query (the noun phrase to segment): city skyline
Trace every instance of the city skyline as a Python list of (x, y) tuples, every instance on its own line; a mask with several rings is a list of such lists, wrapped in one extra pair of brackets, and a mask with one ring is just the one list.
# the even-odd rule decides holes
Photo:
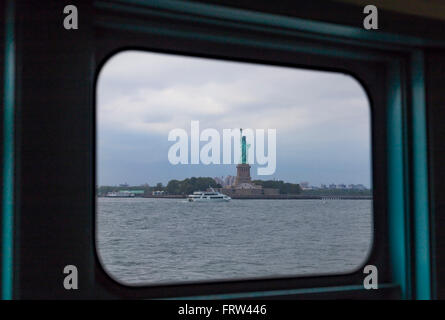
[[(328, 189), (333, 187), (336, 188), (354, 188), (359, 189), (363, 187), (368, 189), (372, 188), (371, 187), (362, 183), (353, 184), (339, 183), (334, 182), (326, 183), (322, 183), (318, 185), (311, 184), (310, 182), (306, 181), (294, 182), (296, 181), (283, 181), (293, 183), (299, 184), (303, 188), (305, 187), (304, 183), (307, 183), (309, 188), (326, 188)], [(153, 187), (160, 183), (164, 186), (169, 182), (165, 183), (160, 181), (152, 184), (146, 182), (141, 184), (131, 185), (126, 182), (120, 183), (113, 185), (98, 185), (101, 186), (127, 187), (147, 186)], [(222, 180), (224, 183), (221, 185), (226, 186), (233, 184), (237, 175), (228, 175), (226, 176), (209, 177), (218, 182)], [(271, 180), (278, 181), (278, 179), (269, 179)], [(191, 176), (187, 178), (192, 178)], [(198, 176), (194, 178), (199, 178)], [(261, 180), (260, 178), (256, 180)]]

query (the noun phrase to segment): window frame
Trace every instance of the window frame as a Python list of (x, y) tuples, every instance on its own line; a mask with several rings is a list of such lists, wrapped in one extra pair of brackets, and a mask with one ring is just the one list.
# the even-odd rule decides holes
[[(363, 267), (367, 264), (378, 265), (380, 287), (387, 290), (389, 295), (393, 295), (400, 289), (391, 277), (390, 260), (390, 253), (386, 245), (390, 240), (388, 236), (388, 218), (385, 206), (387, 199), (385, 182), (381, 177), (386, 175), (386, 160), (383, 156), (386, 129), (383, 124), (388, 120), (385, 108), (386, 100), (375, 101), (375, 97), (385, 97), (386, 93), (382, 85), (376, 87), (375, 83), (385, 83), (388, 79), (389, 69), (395, 65), (407, 63), (407, 53), (398, 46), (394, 48), (387, 45), (375, 48), (363, 47), (358, 43), (337, 39), (344, 44), (340, 47), (334, 40), (325, 36), (311, 37), (304, 31), (288, 29), (285, 23), (290, 23), (286, 17), (274, 17), (274, 21), (284, 20), (282, 26), (268, 26), (262, 14), (243, 12), (244, 21), (221, 21), (221, 17), (215, 16), (209, 8), (196, 5), (167, 8), (175, 12), (164, 13), (166, 8), (147, 6), (138, 1), (130, 1), (128, 6), (97, 2), (100, 15), (95, 26), (97, 31), (95, 64), (96, 82), (99, 72), (108, 59), (118, 52), (129, 50), (137, 50), (245, 62), (258, 63), (346, 73), (352, 76), (361, 83), (368, 96), (371, 110), (373, 181), (374, 196), (373, 207), (374, 237), (371, 251), (368, 260), (354, 272), (345, 274), (321, 275), (308, 275), (280, 278), (263, 277), (259, 278), (216, 281), (198, 281), (191, 283), (181, 283), (145, 285), (127, 285), (119, 283), (110, 276), (101, 268), (96, 273), (108, 290), (133, 298), (226, 297), (251, 297), (293, 295), (298, 296), (309, 294), (309, 288), (315, 287), (319, 290), (318, 294), (329, 292), (334, 287), (340, 292), (356, 292), (363, 289)], [(196, 15), (190, 14), (193, 9), (203, 9), (201, 14), (210, 13), (201, 20), (202, 26), (196, 29)], [(381, 71), (379, 73), (369, 74), (372, 69)], [(230, 11), (235, 9), (227, 9), (226, 15), (231, 17)], [(243, 35), (236, 34), (236, 30), (243, 30)], [(251, 25), (252, 20), (261, 26)], [(175, 29), (170, 29), (170, 24), (175, 24)], [(100, 262), (96, 252), (96, 262)], [(376, 122), (375, 117), (382, 120)]]
[[(292, 298), (305, 299), (328, 298), (423, 298), (436, 297), (430, 281), (434, 277), (431, 259), (430, 228), (433, 224), (425, 197), (429, 197), (424, 119), (425, 107), (423, 54), (427, 46), (445, 48), (444, 42), (440, 40), (440, 28), (426, 34), (404, 25), (400, 34), (397, 27), (388, 27), (388, 31), (367, 31), (361, 28), (361, 12), (352, 20), (351, 9), (356, 7), (315, 0), (305, 5), (300, 15), (294, 3), (278, 7), (264, 1), (249, 5), (243, 0), (238, 1), (240, 9), (231, 0), (220, 0), (226, 7), (198, 2), (139, 0), (92, 0), (79, 3), (79, 30), (68, 32), (59, 26), (64, 3), (53, 4), (17, 2), (15, 12), (16, 75), (14, 79), (15, 112), (14, 129), (14, 217), (13, 254), (13, 298), (172, 298), (196, 297), (207, 298)], [(123, 49), (137, 49), (278, 65), (352, 73), (362, 84), (370, 97), (371, 104), (375, 239), (371, 255), (366, 263), (376, 264), (379, 269), (379, 290), (363, 290), (361, 270), (345, 275), (307, 276), (277, 279), (257, 279), (172, 285), (131, 287), (121, 285), (108, 276), (101, 267), (95, 249), (95, 115), (94, 90), (98, 70), (107, 57)], [(63, 266), (71, 263), (77, 265), (82, 290), (63, 290)], [(410, 18), (380, 12), (381, 23), (389, 16), (407, 22)], [(326, 10), (310, 10), (321, 5), (336, 9), (337, 16)], [(424, 25), (443, 26), (427, 20)]]

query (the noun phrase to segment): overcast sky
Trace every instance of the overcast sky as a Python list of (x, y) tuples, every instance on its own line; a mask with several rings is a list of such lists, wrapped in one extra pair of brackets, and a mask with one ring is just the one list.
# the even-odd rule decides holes
[[(277, 162), (275, 174), (268, 176), (260, 176), (261, 179), (280, 179), (290, 182), (308, 181), (313, 185), (335, 183), (356, 184), (360, 183), (370, 186), (370, 117), (369, 104), (364, 90), (356, 80), (347, 75), (336, 73), (223, 61), (135, 51), (127, 51), (113, 56), (101, 70), (97, 87), (97, 129), (98, 137), (97, 172), (99, 185), (114, 185), (127, 182), (132, 185), (166, 183), (171, 179), (182, 179), (194, 176), (223, 176), (236, 174), (235, 165), (171, 165), (167, 158), (168, 150), (175, 143), (167, 140), (170, 130), (177, 128), (185, 129), (190, 136), (190, 120), (199, 120), (201, 131), (206, 128), (216, 128), (222, 134), (222, 129), (240, 128), (265, 129), (277, 129)], [(253, 178), (257, 178), (255, 164), (251, 171)]]

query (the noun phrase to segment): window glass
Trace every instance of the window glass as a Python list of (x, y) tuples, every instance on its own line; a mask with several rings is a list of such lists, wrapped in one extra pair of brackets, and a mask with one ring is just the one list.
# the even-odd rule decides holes
[(105, 270), (118, 281), (129, 284), (145, 284), (341, 273), (353, 272), (365, 262), (372, 244), (372, 201), (370, 141), (370, 109), (366, 93), (355, 79), (346, 74), (137, 51), (125, 51), (112, 57), (100, 71), (97, 87), (97, 167), (96, 174), (97, 250)]

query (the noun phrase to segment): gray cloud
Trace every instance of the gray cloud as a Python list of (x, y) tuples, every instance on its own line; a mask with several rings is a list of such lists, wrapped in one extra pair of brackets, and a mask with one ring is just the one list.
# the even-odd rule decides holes
[(97, 90), (98, 168), (98, 184), (116, 184), (126, 182), (133, 184), (166, 182), (170, 179), (204, 175), (215, 176), (234, 174), (234, 165), (185, 165), (173, 166), (168, 162), (167, 152), (172, 143), (167, 140), (168, 132), (175, 128), (182, 128), (189, 132), (191, 120), (200, 120), (200, 129), (246, 128), (277, 129), (277, 170), (273, 176), (260, 178), (276, 178), (294, 182), (307, 180), (314, 184), (327, 183), (359, 183), (370, 184), (370, 120), (368, 100), (364, 91), (356, 80), (343, 74), (195, 58), (144, 52), (129, 51), (113, 56), (100, 72)]

